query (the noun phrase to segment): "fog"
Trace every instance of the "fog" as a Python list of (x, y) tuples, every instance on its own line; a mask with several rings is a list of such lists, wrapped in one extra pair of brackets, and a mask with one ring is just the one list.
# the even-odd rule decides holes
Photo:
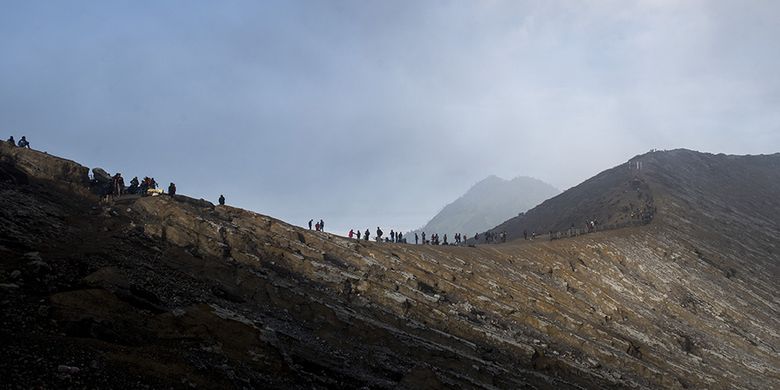
[(131, 177), (152, 175), (165, 187), (174, 180), (180, 193), (213, 201), (224, 193), (228, 203), (303, 225), (311, 218), (326, 220), (326, 229), (343, 235), (349, 229), (409, 230), (421, 226), (446, 204), (491, 173), (507, 178), (532, 175), (563, 190), (649, 149), (687, 148), (717, 153), (756, 154), (780, 151), (780, 2), (766, 1), (456, 1), (284, 1), (133, 1), (69, 2), (4, 1), (0, 18), (0, 137), (26, 135), (34, 148)]

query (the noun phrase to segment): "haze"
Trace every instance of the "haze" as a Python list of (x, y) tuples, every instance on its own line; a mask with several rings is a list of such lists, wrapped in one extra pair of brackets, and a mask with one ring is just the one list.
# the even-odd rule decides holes
[(487, 175), (537, 177), (563, 190), (649, 149), (684, 148), (746, 155), (780, 151), (780, 1), (490, 1), (468, 2), (426, 1), (230, 1), (111, 1), (69, 2), (3, 1), (0, 16), (0, 136), (27, 136), (33, 147), (131, 177), (152, 175), (165, 187), (173, 180), (181, 193), (214, 201), (223, 192), (230, 203), (303, 226), (310, 218), (326, 219), (326, 229), (343, 235), (350, 228), (407, 230), (422, 226), (442, 207)]

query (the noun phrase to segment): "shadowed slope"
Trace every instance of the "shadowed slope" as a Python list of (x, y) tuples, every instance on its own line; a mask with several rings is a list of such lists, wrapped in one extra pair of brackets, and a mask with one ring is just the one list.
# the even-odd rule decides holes
[[(0, 374), (21, 387), (114, 387), (129, 383), (157, 387), (351, 388), (365, 386), (373, 388), (777, 388), (780, 384), (776, 267), (777, 224), (766, 224), (767, 234), (755, 234), (750, 242), (733, 239), (718, 253), (725, 230), (719, 224), (701, 235), (696, 223), (667, 223), (665, 218), (695, 218), (675, 190), (652, 197), (656, 203), (679, 204), (679, 215), (661, 214), (649, 225), (596, 233), (565, 240), (524, 242), (474, 248), (386, 244), (358, 241), (300, 229), (273, 218), (230, 207), (158, 197), (99, 205), (90, 197), (30, 175), (28, 185), (0, 180), (1, 219), (7, 223), (0, 224), (0, 276), (3, 317), (0, 332), (7, 359), (0, 363)], [(62, 364), (80, 368), (79, 373), (63, 375), (56, 368)], [(662, 179), (643, 178), (649, 188)]]

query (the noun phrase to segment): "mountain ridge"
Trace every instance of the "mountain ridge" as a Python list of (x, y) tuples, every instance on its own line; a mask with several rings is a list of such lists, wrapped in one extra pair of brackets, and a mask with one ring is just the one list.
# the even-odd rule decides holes
[[(773, 181), (757, 187), (752, 199), (728, 189), (745, 185), (730, 175), (712, 185), (719, 193), (696, 199), (703, 186), (680, 187), (681, 178), (690, 182), (705, 169), (724, 168), (696, 155), (685, 160), (642, 160), (655, 174), (643, 177), (659, 210), (650, 223), (559, 240), (517, 240), (501, 245), (478, 245), (474, 248), (365, 242), (307, 230), (253, 212), (183, 197), (149, 197), (101, 203), (80, 183), (87, 168), (49, 155), (0, 146), (0, 275), (0, 334), (6, 359), (0, 361), (0, 375), (20, 387), (98, 387), (345, 388), (538, 388), (542, 389), (773, 388), (780, 386), (777, 289), (777, 189)], [(592, 195), (573, 198), (596, 212), (608, 194), (624, 195), (622, 180), (601, 177)], [(777, 177), (775, 165), (739, 164), (763, 181)], [(738, 214), (736, 225), (722, 216)]]

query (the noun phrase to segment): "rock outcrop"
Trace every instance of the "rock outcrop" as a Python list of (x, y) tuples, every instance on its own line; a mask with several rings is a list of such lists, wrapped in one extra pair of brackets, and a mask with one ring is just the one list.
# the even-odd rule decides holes
[(11, 164), (21, 171), (31, 176), (42, 179), (73, 184), (81, 186), (85, 186), (89, 183), (88, 168), (69, 160), (49, 155), (49, 154), (30, 149), (10, 146), (3, 141), (0, 145), (0, 156), (5, 163)]
[[(7, 382), (23, 387), (115, 387), (133, 383), (130, 387), (341, 388), (678, 388), (751, 389), (780, 387), (779, 320), (777, 299), (778, 251), (777, 194), (774, 184), (761, 184), (756, 198), (718, 194), (691, 195), (679, 188), (678, 173), (701, 177), (700, 166), (673, 165), (658, 171), (667, 175), (644, 176), (643, 200), (651, 197), (658, 212), (649, 224), (552, 241), (515, 241), (505, 245), (468, 247), (420, 246), (358, 241), (298, 228), (270, 217), (235, 208), (164, 196), (124, 200), (102, 205), (86, 194), (48, 185), (49, 178), (30, 175), (29, 185), (0, 180), (0, 201), (10, 206), (0, 210), (0, 310), (0, 338), (5, 347), (0, 372)], [(607, 171), (586, 199), (622, 194), (622, 178), (610, 178)], [(724, 202), (736, 214), (749, 219), (736, 226), (725, 220)], [(760, 163), (757, 177), (773, 180), (778, 173)], [(752, 236), (748, 239), (736, 238), (734, 228)], [(720, 192), (728, 183), (710, 187)], [(668, 161), (659, 154), (657, 165)], [(695, 221), (708, 221), (705, 229)]]

